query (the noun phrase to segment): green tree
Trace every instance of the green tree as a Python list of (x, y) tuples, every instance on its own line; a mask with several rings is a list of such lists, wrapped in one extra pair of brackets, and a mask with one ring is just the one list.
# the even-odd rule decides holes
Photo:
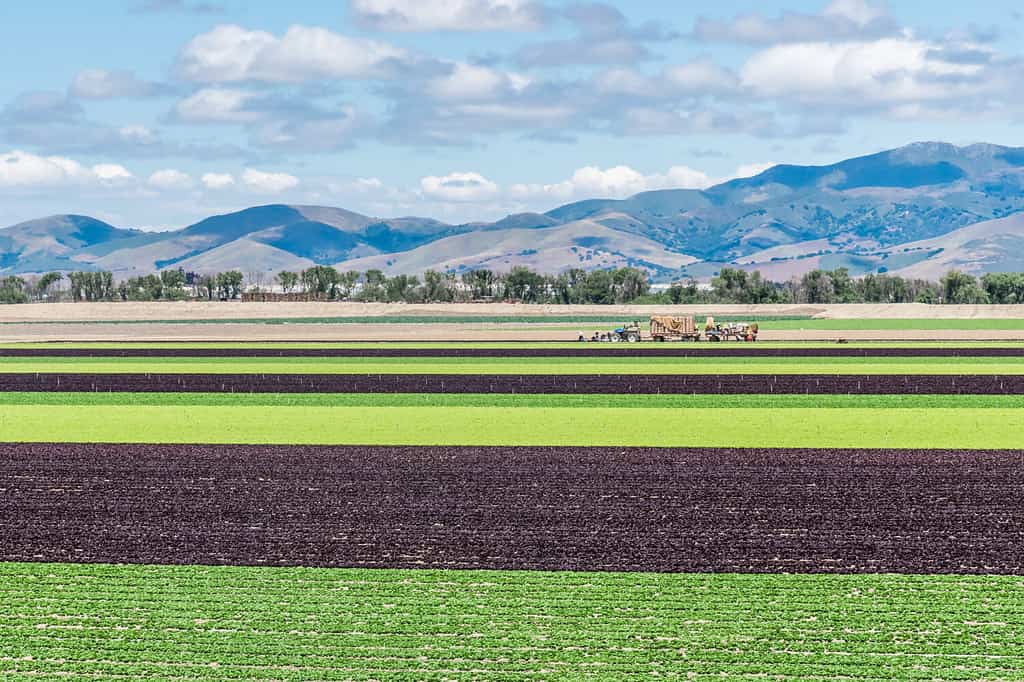
[(402, 274), (387, 279), (384, 286), (385, 290), (386, 300), (390, 302), (416, 302), (420, 294), (416, 290), (419, 284), (417, 277)]
[(612, 276), (616, 303), (629, 303), (647, 294), (650, 290), (650, 284), (646, 272), (636, 268), (627, 267), (615, 270)]
[(185, 293), (186, 273), (181, 269), (171, 269), (161, 271), (160, 277), (162, 288), (161, 297), (166, 300), (181, 300), (185, 298)]
[(387, 278), (381, 269), (372, 269), (365, 272), (363, 276), (363, 286), (359, 294), (358, 299), (362, 301), (373, 302), (381, 302), (387, 300), (387, 295), (386, 286)]
[(711, 290), (716, 302), (742, 302), (746, 294), (749, 276), (747, 271), (737, 268), (723, 267), (711, 282)]
[(344, 300), (349, 300), (359, 281), (361, 274), (359, 271), (351, 270), (343, 273), (339, 273), (337, 284), (337, 298)]
[(275, 278), (281, 286), (285, 294), (292, 292), (298, 284), (299, 280), (299, 276), (297, 273), (289, 271), (282, 271), (277, 274)]
[(983, 276), (981, 282), (982, 287), (988, 296), (991, 303), (1004, 304), (1011, 304), (1024, 303), (1024, 273), (1014, 272), (1012, 273), (988, 273)]
[(26, 282), (23, 278), (16, 276), (7, 276), (0, 280), (0, 303), (5, 304), (14, 304), (27, 303), (29, 298), (26, 292)]
[(799, 286), (803, 297), (807, 303), (816, 304), (827, 304), (836, 302), (836, 295), (832, 277), (827, 271), (816, 269), (804, 275)]
[(461, 278), (464, 284), (468, 288), (471, 299), (488, 299), (494, 296), (497, 278), (494, 272), (488, 269), (480, 269), (466, 272), (462, 274)]
[(216, 277), (216, 288), (221, 299), (226, 300), (232, 300), (238, 297), (241, 292), (244, 279), (243, 272), (236, 270), (220, 273)]
[(676, 305), (681, 304), (692, 304), (700, 302), (701, 298), (699, 289), (695, 280), (691, 278), (685, 284), (678, 282), (672, 284), (666, 291), (666, 296), (669, 302)]
[(311, 294), (320, 295), (330, 299), (334, 298), (336, 294), (336, 290), (339, 280), (339, 272), (332, 267), (326, 266), (314, 266), (303, 271), (300, 276), (305, 290)]
[(49, 298), (51, 287), (63, 280), (64, 276), (61, 272), (50, 272), (43, 275), (37, 282), (36, 286), (40, 299), (45, 298)]
[(988, 294), (979, 286), (976, 278), (968, 274), (955, 270), (950, 270), (940, 281), (943, 302), (950, 304), (976, 304), (988, 302)]
[(537, 303), (543, 300), (545, 292), (545, 280), (543, 276), (524, 266), (516, 266), (503, 278), (504, 294), (506, 298), (527, 303)]
[(439, 302), (449, 302), (453, 300), (454, 294), (449, 278), (443, 273), (433, 270), (424, 271), (423, 294), (424, 301), (428, 303)]

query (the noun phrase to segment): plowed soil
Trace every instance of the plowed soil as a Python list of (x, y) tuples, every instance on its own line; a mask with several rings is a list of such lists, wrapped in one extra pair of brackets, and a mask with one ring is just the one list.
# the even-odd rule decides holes
[(1024, 452), (924, 451), (821, 451), (504, 448), (396, 448), (220, 446), (60, 445), (0, 445), (0, 561), (274, 565), (411, 568), (475, 568), (603, 571), (1024, 574)]
[(1024, 394), (1024, 375), (601, 375), (576, 375), (308, 374), (135, 374), (0, 373), (0, 392), (119, 392), (284, 393), (434, 393), (567, 394), (855, 394), (867, 395), (888, 394)]

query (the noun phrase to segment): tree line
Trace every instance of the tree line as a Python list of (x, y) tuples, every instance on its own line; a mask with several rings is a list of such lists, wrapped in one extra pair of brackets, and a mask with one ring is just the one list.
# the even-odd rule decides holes
[[(328, 266), (315, 266), (298, 272), (281, 271), (274, 278), (278, 291), (306, 294), (317, 299), (339, 301), (431, 303), (499, 300), (551, 304), (709, 304), (724, 303), (755, 304), (903, 303), (1006, 304), (1024, 303), (1024, 272), (990, 273), (979, 278), (953, 269), (936, 282), (887, 274), (870, 274), (854, 279), (846, 268), (815, 270), (786, 282), (776, 282), (763, 278), (760, 272), (724, 267), (711, 280), (709, 287), (699, 286), (695, 279), (676, 283), (655, 293), (645, 270), (630, 267), (590, 271), (572, 269), (557, 275), (546, 275), (521, 266), (504, 273), (481, 268), (459, 274), (429, 270), (420, 277), (407, 275), (388, 276), (380, 270), (342, 272)], [(234, 300), (245, 291), (263, 289), (263, 274), (246, 276), (238, 269), (209, 275), (175, 269), (116, 281), (111, 271), (68, 272), (67, 287), (63, 288), (64, 273), (53, 272), (38, 276), (7, 276), (0, 279), (0, 303), (22, 303), (50, 300), (93, 301)]]

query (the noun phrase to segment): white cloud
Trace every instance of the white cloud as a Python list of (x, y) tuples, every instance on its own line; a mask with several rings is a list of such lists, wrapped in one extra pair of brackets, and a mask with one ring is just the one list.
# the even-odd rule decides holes
[(273, 173), (260, 171), (253, 169), (246, 169), (242, 176), (242, 181), (248, 189), (261, 193), (275, 194), (293, 189), (300, 184), (299, 178), (285, 173)]
[(207, 189), (216, 190), (226, 189), (235, 185), (235, 179), (231, 174), (223, 173), (207, 173), (202, 176), (201, 181)]
[(329, 191), (336, 194), (352, 193), (361, 194), (371, 194), (386, 191), (390, 191), (379, 178), (373, 177), (371, 178), (357, 178), (353, 180), (342, 182), (339, 181), (329, 182), (327, 186)]
[(863, 42), (825, 43), (802, 43), (776, 46), (753, 55), (743, 67), (741, 73), (743, 84), (762, 96), (777, 97), (796, 97), (806, 101), (818, 101), (840, 97), (853, 104), (944, 99), (977, 92), (981, 84), (977, 77), (984, 71), (984, 65), (973, 63), (956, 63), (943, 61), (939, 46), (926, 41), (905, 37)]
[(544, 22), (544, 8), (540, 3), (529, 0), (351, 0), (351, 10), (357, 20), (364, 25), (378, 30), (401, 31), (516, 31), (538, 29)]
[(420, 184), (424, 195), (431, 199), (456, 202), (471, 202), (486, 201), (494, 198), (499, 192), (498, 185), (479, 174), (474, 172), (464, 173), (456, 172), (443, 177), (431, 176), (422, 178)]
[(434, 98), (450, 100), (464, 100), (487, 99), (504, 92), (520, 92), (530, 84), (530, 78), (514, 74), (506, 74), (490, 68), (463, 63), (456, 63), (449, 75), (432, 79), (428, 85), (428, 90)]
[(118, 164), (99, 164), (92, 167), (91, 172), (99, 182), (105, 185), (110, 185), (121, 184), (134, 179), (134, 177), (125, 167)]
[(245, 108), (256, 96), (252, 93), (242, 90), (226, 88), (203, 88), (177, 103), (174, 114), (179, 121), (191, 123), (253, 123), (263, 116), (259, 113)]
[(702, 58), (688, 63), (667, 68), (664, 75), (665, 81), (674, 89), (695, 94), (729, 92), (737, 89), (739, 85), (739, 78), (732, 71), (720, 66), (707, 58)]
[(383, 76), (389, 61), (409, 61), (408, 52), (385, 43), (339, 35), (324, 28), (294, 25), (280, 38), (266, 31), (251, 31), (236, 25), (220, 25), (208, 32), (198, 35), (185, 45), (178, 57), (177, 72), (187, 80), (212, 83), (250, 81), (283, 82), (298, 82), (321, 78), (359, 78)]
[(144, 145), (157, 143), (159, 139), (157, 134), (147, 127), (139, 124), (134, 124), (121, 127), (118, 131), (119, 137), (125, 141)]
[(728, 22), (701, 17), (696, 21), (693, 36), (700, 40), (744, 43), (755, 45), (773, 45), (798, 42), (835, 41), (859, 39), (871, 39), (898, 34), (898, 26), (883, 8), (863, 0), (833, 0), (822, 12), (815, 14), (784, 12), (773, 19), (755, 12), (738, 15)]
[(133, 180), (134, 176), (123, 166), (115, 164), (99, 164), (88, 168), (73, 159), (57, 156), (44, 157), (22, 151), (16, 150), (6, 153), (0, 154), (0, 187), (17, 188), (74, 186), (116, 186)]
[(139, 79), (130, 71), (113, 71), (101, 69), (86, 69), (77, 73), (72, 82), (69, 93), (76, 97), (86, 99), (110, 99), (124, 97), (144, 97), (153, 94), (157, 91), (157, 86)]
[(81, 165), (72, 160), (60, 157), (41, 157), (20, 151), (13, 151), (5, 154), (0, 154), (0, 185), (5, 187), (24, 186), (57, 185), (83, 177), (88, 172)]
[(829, 17), (841, 17), (852, 21), (861, 26), (867, 26), (872, 22), (885, 17), (886, 13), (883, 8), (873, 5), (865, 0), (833, 0), (824, 10), (823, 15)]
[(764, 162), (762, 163), (753, 163), (742, 165), (735, 171), (732, 177), (733, 179), (748, 178), (756, 176), (778, 164), (771, 162)]
[(578, 169), (570, 179), (557, 183), (544, 185), (532, 184), (515, 184), (510, 190), (513, 197), (520, 199), (550, 198), (554, 200), (566, 201), (577, 198), (625, 198), (642, 192), (663, 189), (704, 189), (713, 183), (706, 173), (684, 166), (671, 167), (666, 173), (646, 175), (628, 166), (623, 165), (605, 169), (591, 166)]
[(149, 185), (158, 189), (165, 190), (186, 190), (191, 189), (194, 185), (192, 177), (186, 173), (173, 169), (162, 169), (151, 174), (148, 180)]

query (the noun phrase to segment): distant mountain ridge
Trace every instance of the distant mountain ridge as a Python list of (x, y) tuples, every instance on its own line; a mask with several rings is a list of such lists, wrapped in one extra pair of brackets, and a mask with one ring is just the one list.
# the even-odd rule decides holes
[(519, 264), (550, 272), (576, 267), (591, 269), (631, 265), (647, 269), (657, 279), (706, 278), (725, 265), (756, 269), (775, 279), (787, 279), (817, 267), (848, 267), (854, 275), (877, 271), (928, 273), (955, 266), (976, 273), (1024, 262), (1024, 221), (1016, 219), (1024, 209), (1024, 149), (985, 144), (960, 147), (930, 141), (823, 166), (777, 165), (754, 177), (732, 180), (704, 190), (660, 190), (619, 200), (591, 199), (562, 206), (545, 213), (516, 214), (492, 223), (449, 224), (425, 217), (376, 218), (333, 207), (268, 205), (210, 218), (177, 231), (158, 233), (121, 229), (85, 216), (61, 215), (0, 229), (0, 273), (103, 269), (122, 277), (173, 267), (196, 271), (239, 269), (247, 272), (305, 268), (315, 264), (358, 269), (379, 268), (391, 273), (417, 274), (427, 269), (458, 271), (482, 267), (504, 271)]

